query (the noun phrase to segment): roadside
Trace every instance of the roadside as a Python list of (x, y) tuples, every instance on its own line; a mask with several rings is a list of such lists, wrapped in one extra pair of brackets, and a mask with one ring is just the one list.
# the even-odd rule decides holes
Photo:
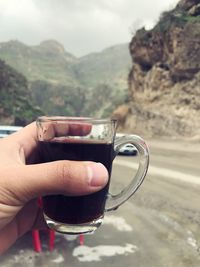
[(148, 139), (147, 137), (146, 141), (150, 148), (155, 149), (161, 149), (173, 151), (189, 152), (194, 153), (199, 153), (200, 155), (200, 140), (198, 139), (187, 139), (189, 140), (183, 139), (170, 139), (164, 138), (152, 139)]

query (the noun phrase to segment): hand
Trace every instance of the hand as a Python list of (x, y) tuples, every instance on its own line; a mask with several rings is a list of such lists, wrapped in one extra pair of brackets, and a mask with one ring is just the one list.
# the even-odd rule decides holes
[(0, 140), (0, 228), (0, 254), (10, 247), (18, 238), (28, 231), (35, 228), (42, 228), (46, 227), (40, 210), (37, 204), (37, 198), (42, 195), (53, 194), (80, 195), (89, 194), (99, 190), (105, 186), (108, 180), (108, 174), (106, 169), (101, 163), (87, 162), (64, 161), (59, 161), (41, 164), (36, 164), (38, 155), (37, 148), (36, 124), (32, 123), (18, 132)]

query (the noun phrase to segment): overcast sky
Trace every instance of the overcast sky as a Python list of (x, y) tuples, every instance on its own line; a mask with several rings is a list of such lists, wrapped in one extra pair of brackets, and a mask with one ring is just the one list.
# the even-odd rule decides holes
[(30, 45), (35, 45), (46, 39), (54, 39), (63, 44), (66, 50), (77, 56), (85, 55), (91, 52), (97, 52), (107, 47), (120, 43), (130, 42), (134, 30), (142, 26), (150, 29), (157, 21), (162, 11), (172, 9), (178, 2), (178, 0), (0, 0), (0, 42), (16, 39)]

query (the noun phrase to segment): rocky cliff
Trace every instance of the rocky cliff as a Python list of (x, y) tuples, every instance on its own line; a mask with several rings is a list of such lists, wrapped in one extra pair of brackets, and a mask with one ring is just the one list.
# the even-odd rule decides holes
[(200, 136), (200, 32), (200, 4), (199, 0), (181, 0), (173, 11), (164, 12), (156, 26), (151, 30), (147, 31), (143, 28), (137, 31), (130, 44), (130, 51), (132, 58), (132, 68), (129, 77), (129, 83), (130, 103), (120, 107), (114, 112), (114, 116), (118, 118), (120, 122), (120, 130), (122, 130), (147, 136), (189, 137)]
[(22, 126), (36, 119), (38, 115), (42, 113), (40, 109), (34, 106), (30, 98), (30, 91), (28, 87), (28, 83), (25, 77), (1, 60), (0, 61), (0, 124), (5, 124), (18, 125)]

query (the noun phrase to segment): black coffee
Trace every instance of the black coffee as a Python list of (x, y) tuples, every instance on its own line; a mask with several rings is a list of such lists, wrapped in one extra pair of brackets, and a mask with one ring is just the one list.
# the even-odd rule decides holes
[[(109, 182), (103, 189), (95, 193), (89, 195), (83, 196), (73, 196), (55, 195), (47, 196), (43, 197), (43, 205), (44, 213), (50, 218), (58, 222), (69, 224), (79, 224), (89, 222), (100, 217), (104, 212), (106, 197), (108, 192)], [(101, 143), (102, 142), (94, 143), (93, 142), (87, 143), (83, 142), (78, 144), (77, 141), (73, 143), (59, 142), (46, 142), (40, 141), (39, 144), (40, 153), (41, 157), (40, 161), (41, 163), (59, 160), (66, 160), (89, 161), (101, 162), (107, 169), (110, 176), (113, 156), (113, 144)]]

